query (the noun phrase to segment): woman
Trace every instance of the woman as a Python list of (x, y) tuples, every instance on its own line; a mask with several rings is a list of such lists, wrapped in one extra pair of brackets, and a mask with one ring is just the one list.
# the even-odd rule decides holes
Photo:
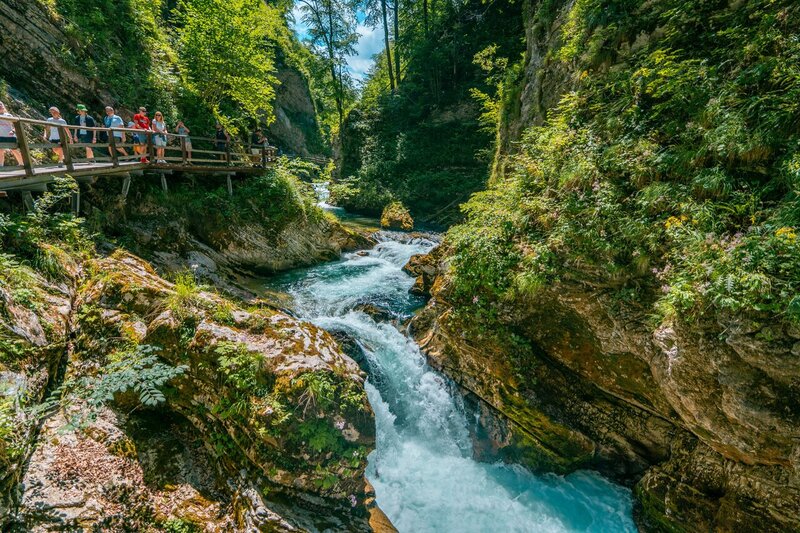
[(156, 112), (151, 123), (152, 129), (155, 132), (153, 142), (156, 149), (156, 163), (166, 163), (165, 156), (165, 148), (167, 144), (167, 127), (164, 121), (163, 114), (160, 112)]
[(187, 163), (191, 161), (192, 155), (192, 145), (191, 140), (189, 136), (190, 131), (188, 127), (187, 128), (182, 120), (177, 122), (176, 129), (176, 133), (184, 138), (184, 144), (186, 152), (187, 158)]
[[(44, 139), (54, 145), (52, 149), (58, 158), (58, 166), (61, 167), (64, 165), (64, 153), (61, 144), (61, 136), (58, 126), (68, 126), (67, 122), (63, 118), (58, 108), (54, 106), (49, 108), (51, 117), (46, 120), (53, 125), (45, 126)], [(67, 142), (72, 142), (71, 132), (68, 128), (64, 128)]]
[[(17, 146), (17, 142), (15, 126), (14, 122), (1, 119), (4, 117), (13, 117), (6, 108), (3, 102), (0, 102), (0, 144), (12, 144)], [(18, 166), (22, 166), (23, 164), (22, 156), (20, 150), (16, 148), (11, 148), (9, 149), (0, 149), (0, 167), (4, 166), (6, 153), (10, 151), (15, 159)]]

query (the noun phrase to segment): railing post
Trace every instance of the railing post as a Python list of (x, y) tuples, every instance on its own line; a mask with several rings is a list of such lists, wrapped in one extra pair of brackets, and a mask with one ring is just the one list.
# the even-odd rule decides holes
[(185, 134), (180, 136), (181, 145), (182, 161), (182, 165), (185, 166), (188, 164), (188, 155), (186, 143), (186, 138)]
[(109, 142), (108, 146), (109, 150), (109, 154), (111, 158), (113, 167), (119, 167), (118, 151), (117, 153), (116, 141), (113, 130), (114, 129), (108, 128), (108, 138)]
[(145, 133), (147, 138), (147, 156), (152, 164), (155, 162), (154, 151), (154, 146), (152, 132), (146, 129)]
[(262, 144), (261, 155), (261, 166), (265, 168), (266, 168), (267, 158), (266, 151), (267, 153), (267, 148), (266, 146)]
[(230, 141), (230, 139), (227, 139), (225, 144), (225, 148), (226, 152), (225, 151), (226, 157), (226, 161), (229, 166), (231, 163)]
[(23, 160), (23, 164), (26, 176), (33, 176), (33, 167), (25, 133), (21, 121), (17, 120), (14, 123), (17, 145)]
[(57, 128), (59, 132), (59, 142), (63, 152), (63, 156), (66, 167), (69, 171), (73, 171), (74, 167), (71, 156), (70, 149), (70, 144), (68, 140), (68, 131), (66, 127), (62, 125), (58, 125)]

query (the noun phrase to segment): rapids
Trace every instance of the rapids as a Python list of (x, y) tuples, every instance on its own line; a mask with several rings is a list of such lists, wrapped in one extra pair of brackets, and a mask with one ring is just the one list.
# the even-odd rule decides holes
[(611, 483), (595, 473), (583, 471), (566, 476), (535, 475), (519, 465), (481, 463), (473, 460), (468, 416), (464, 413), (460, 398), (449, 381), (428, 366), (417, 345), (390, 321), (377, 321), (357, 308), (367, 303), (400, 319), (407, 318), (423, 301), (407, 293), (414, 280), (400, 269), (413, 254), (427, 253), (437, 244), (431, 239), (381, 231), (378, 244), (367, 252), (347, 254), (339, 261), (297, 271), (279, 277), (269, 285), (292, 294), (296, 314), (332, 332), (342, 332), (354, 339), (367, 357), (369, 378), (365, 388), (375, 413), (377, 428), (377, 448), (370, 454), (367, 477), (374, 486), (378, 504), (401, 532), (618, 532), (637, 531), (632, 520), (632, 498), (629, 490)]

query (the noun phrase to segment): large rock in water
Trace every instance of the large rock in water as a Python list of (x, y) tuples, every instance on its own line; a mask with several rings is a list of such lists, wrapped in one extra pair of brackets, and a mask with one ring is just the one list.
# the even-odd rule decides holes
[(144, 410), (133, 393), (120, 394), (80, 431), (60, 434), (66, 420), (59, 414), (46, 423), (25, 476), (18, 522), (25, 530), (40, 531), (61, 528), (126, 528), (137, 531), (188, 522), (206, 531), (287, 531), (324, 529), (370, 531), (369, 516), (375, 502), (364, 476), (367, 455), (374, 446), (374, 419), (363, 388), (364, 374), (326, 332), (268, 307), (243, 309), (213, 293), (185, 284), (175, 285), (159, 277), (147, 262), (121, 251), (84, 265), (87, 271), (97, 273), (84, 282), (75, 302), (77, 337), (67, 365), (66, 381), (93, 375), (110, 361), (131, 358), (133, 346), (157, 346), (160, 361), (174, 366), (185, 365), (185, 373), (169, 383), (163, 405)]
[[(600, 288), (562, 282), (541, 293), (534, 301), (508, 301), (499, 307), (500, 321), (510, 329), (496, 336), (461, 322), (450, 303), (449, 281), (441, 268), (432, 286), (430, 304), (412, 321), (412, 329), (432, 365), (456, 380), (478, 413), (482, 434), (488, 435), (490, 442), (476, 451), (487, 457), (521, 462), (537, 470), (566, 473), (581, 468), (593, 468), (634, 488), (639, 503), (635, 518), (644, 531), (800, 531), (800, 395), (800, 362), (792, 351), (800, 334), (792, 328), (765, 326), (740, 318), (711, 323), (665, 322), (654, 329), (641, 309), (625, 308)], [(530, 343), (532, 350), (524, 350), (519, 343), (507, 342), (510, 330)], [(409, 267), (425, 276), (417, 262)]]
[(396, 229), (407, 231), (413, 230), (414, 222), (407, 208), (400, 202), (393, 202), (384, 207), (381, 217), (381, 225), (383, 228)]

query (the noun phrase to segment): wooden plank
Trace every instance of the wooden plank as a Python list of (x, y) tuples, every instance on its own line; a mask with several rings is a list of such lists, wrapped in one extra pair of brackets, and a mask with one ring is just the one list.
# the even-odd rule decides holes
[(26, 136), (21, 121), (15, 121), (14, 124), (18, 147), (22, 156), (25, 175), (29, 176), (33, 175), (33, 167), (30, 153), (27, 142)]
[(67, 169), (73, 172), (74, 168), (71, 156), (69, 145), (69, 139), (68, 135), (67, 128), (62, 125), (58, 125), (57, 127), (59, 134), (59, 143), (62, 149), (63, 155), (63, 159)]

